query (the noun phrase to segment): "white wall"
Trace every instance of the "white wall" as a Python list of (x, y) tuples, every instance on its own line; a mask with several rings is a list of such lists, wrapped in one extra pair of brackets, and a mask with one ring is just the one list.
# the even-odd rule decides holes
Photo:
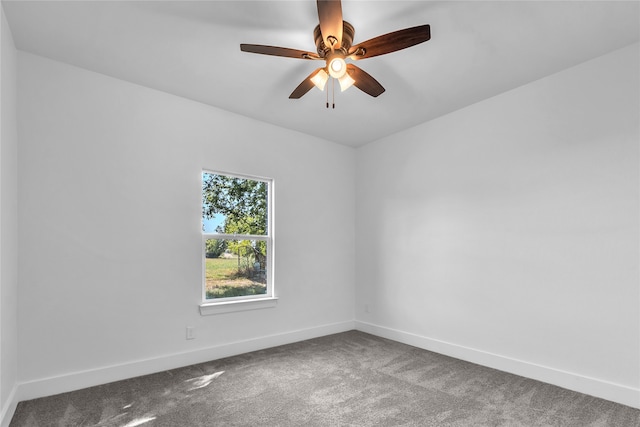
[(358, 149), (357, 194), (357, 258), (356, 317), (360, 328), (414, 344), (640, 407), (639, 180), (638, 148), (639, 134), (639, 46), (635, 44)]
[(18, 346), (17, 314), (18, 276), (17, 251), (18, 247), (17, 232), (17, 143), (16, 120), (16, 51), (10, 30), (1, 6), (0, 8), (0, 138), (0, 423), (11, 416), (15, 407), (13, 399), (17, 380), (18, 362), (17, 358)]
[[(355, 150), (200, 104), (22, 52), (18, 55), (19, 205), (20, 224), (19, 373), (24, 398), (60, 391), (61, 387), (73, 388), (219, 356), (353, 328), (354, 234)], [(201, 174), (202, 168), (274, 178), (275, 190), (275, 287), (279, 300), (276, 308), (202, 317), (198, 310), (201, 294)], [(185, 341), (185, 326), (195, 326), (196, 340)]]

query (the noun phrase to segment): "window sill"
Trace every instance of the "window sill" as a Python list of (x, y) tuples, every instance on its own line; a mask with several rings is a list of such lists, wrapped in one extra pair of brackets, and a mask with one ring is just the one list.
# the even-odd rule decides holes
[(215, 302), (208, 302), (200, 304), (200, 314), (204, 316), (207, 315), (212, 315), (243, 311), (270, 308), (277, 306), (277, 297), (270, 297), (268, 298), (250, 299), (237, 301)]

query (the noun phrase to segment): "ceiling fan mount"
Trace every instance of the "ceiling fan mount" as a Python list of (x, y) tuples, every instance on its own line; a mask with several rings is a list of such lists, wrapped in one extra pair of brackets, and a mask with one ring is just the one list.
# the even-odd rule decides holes
[[(355, 28), (347, 21), (343, 21), (343, 25), (342, 38), (339, 50), (345, 57), (349, 54), (349, 49), (352, 45), (355, 32)], [(332, 51), (332, 47), (325, 44), (322, 34), (320, 25), (317, 25), (314, 30), (314, 38), (318, 55), (322, 58), (326, 58), (327, 54)], [(329, 40), (335, 40), (335, 37), (329, 36)]]
[(357, 44), (353, 45), (355, 30), (351, 24), (342, 20), (341, 0), (317, 0), (319, 23), (314, 30), (314, 39), (317, 53), (294, 49), (266, 45), (244, 44), (240, 45), (241, 50), (245, 52), (309, 60), (325, 60), (326, 66), (314, 70), (291, 94), (288, 98), (299, 99), (315, 86), (323, 90), (330, 76), (339, 81), (342, 91), (353, 85), (373, 97), (377, 97), (385, 91), (384, 87), (370, 75), (352, 63), (346, 63), (346, 58), (355, 61), (394, 52), (428, 41), (430, 37), (430, 25), (422, 25), (388, 33)]

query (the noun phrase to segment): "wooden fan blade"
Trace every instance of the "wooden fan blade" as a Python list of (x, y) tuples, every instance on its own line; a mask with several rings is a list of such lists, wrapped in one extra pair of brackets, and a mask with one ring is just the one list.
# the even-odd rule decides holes
[(381, 84), (370, 75), (358, 67), (352, 64), (347, 64), (347, 70), (348, 74), (355, 80), (354, 85), (361, 90), (366, 93), (372, 96), (372, 97), (376, 97), (383, 93), (385, 89)]
[(389, 53), (410, 47), (428, 41), (431, 37), (429, 24), (408, 28), (383, 35), (370, 39), (352, 47), (349, 50), (350, 58), (356, 60), (368, 58)]
[(241, 44), (240, 47), (241, 51), (260, 54), (294, 58), (303, 59), (322, 59), (317, 54), (305, 51), (294, 49), (279, 47), (262, 45), (246, 44)]
[(315, 86), (311, 80), (319, 71), (324, 68), (319, 68), (314, 71), (304, 80), (300, 84), (289, 96), (290, 99), (299, 99)]
[(317, 4), (319, 23), (323, 39), (326, 46), (332, 48), (336, 49), (340, 48), (342, 42), (343, 26), (343, 22), (341, 4), (341, 0), (317, 0)]

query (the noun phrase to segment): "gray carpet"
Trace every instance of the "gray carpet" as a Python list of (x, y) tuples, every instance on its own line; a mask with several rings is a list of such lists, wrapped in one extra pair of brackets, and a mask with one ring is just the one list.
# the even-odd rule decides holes
[(591, 426), (640, 427), (640, 410), (458, 360), (356, 331), (329, 336), (77, 391), (19, 403), (10, 426), (145, 426), (492, 426)]

